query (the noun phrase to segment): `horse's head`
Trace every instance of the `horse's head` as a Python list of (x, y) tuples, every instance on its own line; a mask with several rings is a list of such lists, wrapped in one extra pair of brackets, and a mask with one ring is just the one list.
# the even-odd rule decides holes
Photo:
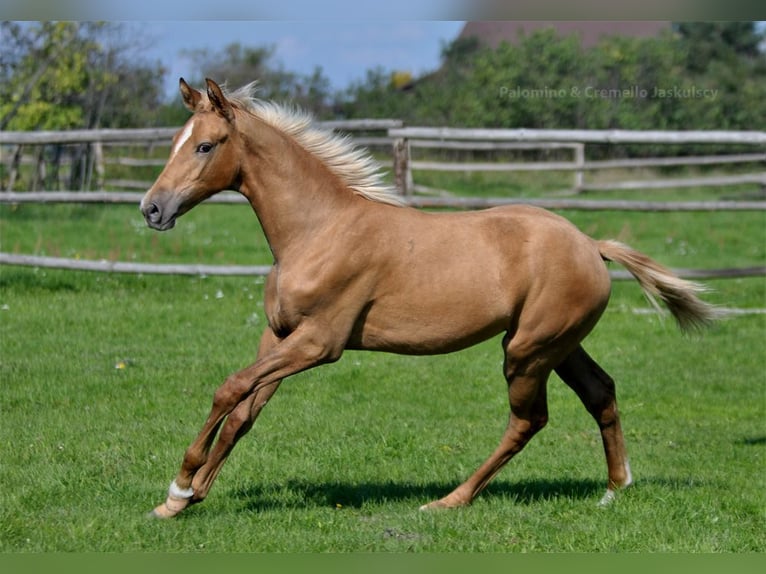
[(239, 174), (239, 137), (236, 129), (234, 108), (216, 83), (207, 78), (207, 94), (191, 88), (181, 77), (180, 88), (184, 104), (193, 114), (174, 138), (170, 158), (160, 175), (142, 199), (140, 207), (148, 225), (156, 230), (166, 230), (173, 227), (177, 218), (202, 201), (222, 190), (234, 188)]

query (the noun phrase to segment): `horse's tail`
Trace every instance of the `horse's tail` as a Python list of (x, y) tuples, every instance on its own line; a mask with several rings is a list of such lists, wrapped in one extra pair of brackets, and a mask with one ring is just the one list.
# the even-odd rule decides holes
[(679, 278), (671, 271), (645, 255), (617, 241), (607, 240), (597, 242), (599, 252), (604, 260), (617, 262), (626, 268), (635, 278), (654, 307), (659, 309), (657, 297), (666, 305), (683, 331), (698, 330), (707, 326), (719, 317), (720, 313), (715, 307), (698, 298), (696, 294), (707, 290), (705, 286)]

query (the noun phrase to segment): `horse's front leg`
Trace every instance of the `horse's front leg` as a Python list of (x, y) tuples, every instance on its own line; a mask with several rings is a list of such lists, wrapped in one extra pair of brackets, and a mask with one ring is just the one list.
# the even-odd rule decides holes
[[(270, 385), (261, 387), (242, 400), (226, 418), (221, 432), (211, 452), (211, 442), (200, 442), (201, 432), (198, 438), (188, 449), (183, 463), (181, 473), (192, 477), (191, 488), (181, 493), (177, 487), (180, 475), (172, 483), (166, 501), (153, 510), (152, 515), (162, 518), (172, 517), (190, 504), (201, 502), (207, 495), (218, 473), (238, 440), (250, 430), (260, 412), (278, 388), (280, 380)], [(279, 339), (268, 328), (262, 335), (256, 360), (260, 360), (270, 352)], [(213, 439), (217, 429), (212, 432)]]
[[(236, 443), (252, 426), (256, 417), (274, 393), (283, 378), (325, 362), (339, 358), (333, 351), (338, 346), (316, 337), (314, 329), (302, 327), (283, 340), (278, 339), (269, 328), (264, 333), (259, 350), (258, 358), (254, 364), (228, 377), (215, 393), (211, 411), (198, 436), (185, 452), (180, 471), (171, 484), (166, 501), (151, 512), (155, 517), (165, 518), (175, 516), (190, 504), (204, 499), (224, 462)], [(217, 432), (224, 420), (226, 420), (217, 442), (213, 445)]]

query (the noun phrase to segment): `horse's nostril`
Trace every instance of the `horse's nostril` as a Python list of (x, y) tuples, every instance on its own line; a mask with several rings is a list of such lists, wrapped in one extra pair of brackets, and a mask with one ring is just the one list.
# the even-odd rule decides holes
[(161, 218), (161, 212), (159, 208), (155, 203), (151, 203), (150, 205), (145, 208), (144, 213), (145, 216), (150, 222), (155, 223), (159, 222)]

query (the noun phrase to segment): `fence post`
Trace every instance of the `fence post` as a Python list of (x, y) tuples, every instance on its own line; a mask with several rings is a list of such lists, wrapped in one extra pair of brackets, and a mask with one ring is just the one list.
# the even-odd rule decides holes
[(93, 155), (94, 169), (96, 176), (96, 189), (104, 189), (105, 173), (105, 168), (102, 142), (97, 141), (92, 143)]
[(578, 169), (574, 173), (574, 193), (579, 194), (582, 192), (584, 184), (584, 177), (585, 151), (584, 153), (585, 143), (576, 143), (574, 150), (574, 161)]
[(394, 140), (393, 145), (393, 152), (394, 174), (395, 184), (401, 195), (408, 198), (412, 192), (412, 176), (410, 168), (410, 147), (408, 138), (399, 138)]
[(35, 164), (35, 170), (32, 179), (32, 191), (37, 191), (38, 185), (45, 189), (46, 173), (47, 175), (45, 160), (45, 146), (40, 146), (37, 153)]
[(15, 148), (10, 167), (6, 191), (13, 191), (15, 183), (19, 176), (23, 144), (18, 144)]

